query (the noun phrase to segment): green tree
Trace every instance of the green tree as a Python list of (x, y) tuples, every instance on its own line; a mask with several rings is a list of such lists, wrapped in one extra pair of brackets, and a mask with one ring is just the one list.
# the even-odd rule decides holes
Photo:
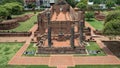
[(91, 18), (94, 18), (94, 12), (90, 11), (86, 13), (85, 16), (87, 19), (87, 20), (91, 20)]
[(120, 11), (118, 10), (114, 11), (112, 11), (107, 14), (109, 15), (107, 15), (105, 20), (105, 24), (110, 21), (113, 20), (117, 19), (120, 20)]
[(7, 3), (3, 6), (9, 11), (9, 13), (14, 15), (19, 14), (21, 14), (23, 10), (23, 6), (16, 2), (12, 3)]
[(119, 5), (120, 5), (120, 0), (115, 0), (115, 3)]
[(85, 11), (87, 8), (88, 4), (88, 0), (82, 0), (76, 5), (80, 10)]
[(7, 19), (11, 19), (13, 17), (10, 15), (16, 15), (21, 14), (23, 10), (23, 6), (17, 2), (12, 2), (14, 3), (7, 3), (3, 6), (8, 10), (9, 13), (7, 17)]
[(2, 21), (2, 20), (7, 18), (5, 17), (7, 17), (9, 13), (8, 12), (4, 7), (5, 6), (0, 6), (0, 21)]
[(66, 0), (68, 4), (69, 4), (74, 8), (78, 2), (77, 2), (74, 0)]
[(112, 9), (110, 8), (115, 6), (115, 1), (111, 0), (107, 0), (106, 3), (107, 8), (110, 9)]
[(103, 34), (106, 35), (120, 35), (120, 20), (116, 19), (114, 20), (112, 20), (106, 23), (104, 29), (103, 30)]
[(7, 3), (18, 2), (19, 3), (24, 4), (24, 1), (22, 0), (0, 0), (0, 4), (2, 4), (2, 5)]

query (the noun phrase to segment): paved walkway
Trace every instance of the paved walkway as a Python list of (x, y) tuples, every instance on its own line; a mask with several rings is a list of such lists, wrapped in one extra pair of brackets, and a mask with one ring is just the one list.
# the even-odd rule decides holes
[[(32, 38), (34, 37), (34, 32), (36, 31), (37, 27), (37, 25), (36, 25), (29, 31), (32, 31), (32, 35), (28, 38), (26, 42), (21, 48), (9, 62), (8, 64), (13, 65), (46, 65), (53, 66), (59, 68), (67, 68), (68, 66), (83, 65), (87, 65), (85, 64), (90, 65), (104, 65), (108, 64), (106, 65), (111, 64), (111, 65), (116, 64), (120, 64), (120, 60), (115, 56), (114, 56), (110, 50), (102, 43), (100, 39), (96, 38), (95, 39), (98, 44), (99, 44), (100, 48), (102, 48), (107, 55), (108, 56), (87, 56), (75, 57), (72, 55), (52, 55), (49, 57), (25, 57), (21, 55), (24, 53), (24, 52), (28, 47)], [(88, 23), (86, 24), (91, 27)]]

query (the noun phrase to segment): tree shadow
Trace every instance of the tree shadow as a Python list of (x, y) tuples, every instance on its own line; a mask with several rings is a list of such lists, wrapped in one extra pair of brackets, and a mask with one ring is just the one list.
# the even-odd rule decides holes
[[(116, 57), (120, 58), (120, 41), (102, 41), (104, 45), (107, 47), (102, 48), (103, 50), (108, 50), (109, 49), (114, 54), (108, 53), (109, 55), (115, 55)], [(109, 48), (107, 49), (107, 48)]]

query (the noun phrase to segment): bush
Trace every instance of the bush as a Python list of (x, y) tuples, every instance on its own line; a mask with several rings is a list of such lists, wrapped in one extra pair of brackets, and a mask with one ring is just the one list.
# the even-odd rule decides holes
[(105, 22), (105, 24), (110, 21), (113, 20), (119, 19), (118, 20), (120, 19), (120, 11), (111, 11), (111, 13), (110, 11), (106, 17)]
[(115, 10), (116, 8), (116, 10), (120, 10), (120, 6), (116, 6)]
[(90, 11), (86, 13), (85, 16), (86, 17), (88, 21), (92, 19), (90, 18), (94, 18), (94, 12)]
[(14, 3), (7, 3), (4, 5), (5, 7), (9, 12), (9, 13), (14, 15), (21, 14), (23, 10), (23, 9), (22, 5), (16, 2), (12, 2)]
[(120, 35), (120, 20), (112, 20), (108, 22), (105, 24), (105, 26), (103, 32), (105, 35)]
[(9, 13), (8, 12), (4, 7), (5, 6), (0, 6), (0, 21), (2, 21), (2, 20), (7, 18), (5, 17), (7, 17)]

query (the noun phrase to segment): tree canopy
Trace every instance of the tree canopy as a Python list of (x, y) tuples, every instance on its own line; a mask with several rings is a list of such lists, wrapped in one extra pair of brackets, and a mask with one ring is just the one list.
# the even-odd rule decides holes
[(9, 3), (16, 2), (23, 4), (25, 2), (22, 0), (1, 0), (0, 3), (0, 4), (4, 5), (3, 4)]
[(9, 11), (10, 14), (21, 14), (22, 10), (23, 12), (23, 8), (19, 3), (15, 2), (12, 2), (14, 3), (7, 3), (3, 6)]
[(14, 3), (7, 3), (3, 5), (0, 5), (0, 20), (5, 19), (11, 19), (11, 15), (16, 15), (21, 14), (23, 10), (23, 6), (21, 4), (17, 2), (12, 2)]
[(120, 20), (116, 19), (114, 20), (112, 20), (106, 23), (104, 28), (103, 33), (106, 35), (120, 35)]
[(120, 11), (111, 11), (107, 16), (105, 20), (105, 25), (103, 30), (103, 34), (108, 35), (120, 35)]
[(106, 15), (105, 23), (106, 23), (112, 20), (119, 19), (120, 19), (120, 11), (118, 9), (117, 11), (113, 11), (109, 12), (107, 16)]
[(66, 0), (68, 4), (69, 4), (74, 8), (78, 2), (77, 2), (74, 0)]
[(9, 14), (7, 10), (2, 6), (0, 6), (0, 20), (1, 22), (4, 18), (5, 20), (8, 15)]
[(81, 10), (86, 10), (88, 5), (88, 0), (81, 0), (76, 6)]

